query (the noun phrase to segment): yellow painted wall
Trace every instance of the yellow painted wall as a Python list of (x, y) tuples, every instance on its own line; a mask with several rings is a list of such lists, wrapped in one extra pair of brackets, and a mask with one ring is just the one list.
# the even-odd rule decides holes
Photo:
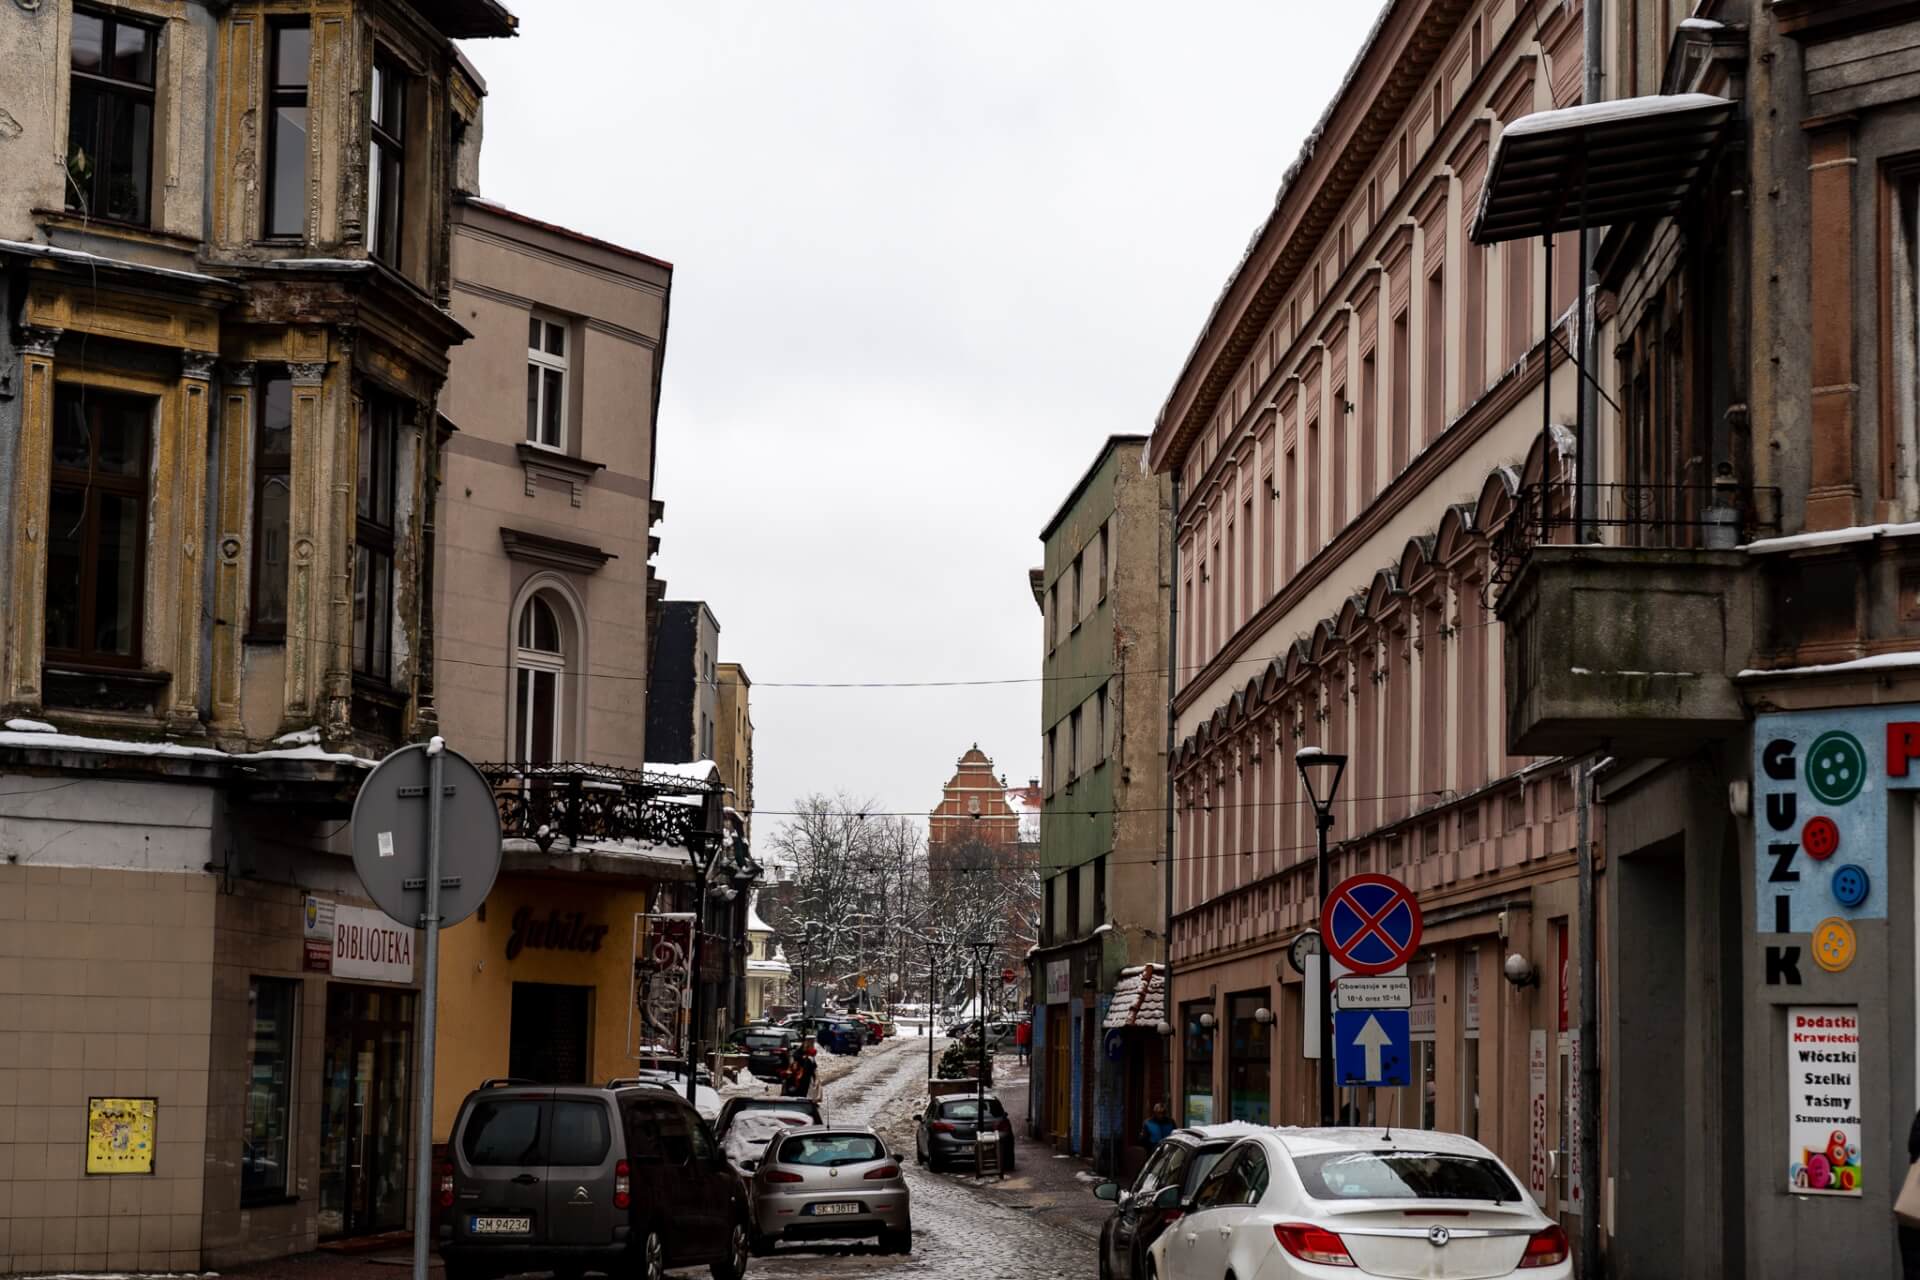
[[(517, 981), (593, 986), (589, 1043), (592, 1082), (632, 1073), (634, 1064), (625, 1054), (634, 916), (648, 910), (648, 884), (639, 881), (633, 889), (556, 879), (501, 877), (485, 904), (483, 921), (479, 914), (442, 933), (435, 1091), (434, 1139), (445, 1141), (463, 1097), (485, 1078), (508, 1075), (512, 984)], [(543, 922), (551, 911), (581, 914), (589, 925), (606, 927), (597, 951), (572, 951), (525, 947), (512, 960), (506, 955), (516, 913), (524, 906)]]

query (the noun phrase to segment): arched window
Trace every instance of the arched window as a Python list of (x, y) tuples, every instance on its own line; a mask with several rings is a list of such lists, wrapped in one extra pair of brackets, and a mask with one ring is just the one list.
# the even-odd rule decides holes
[(561, 627), (553, 605), (539, 593), (526, 600), (516, 630), (516, 751), (519, 764), (553, 763), (560, 753), (562, 714), (561, 685), (565, 668), (565, 655)]

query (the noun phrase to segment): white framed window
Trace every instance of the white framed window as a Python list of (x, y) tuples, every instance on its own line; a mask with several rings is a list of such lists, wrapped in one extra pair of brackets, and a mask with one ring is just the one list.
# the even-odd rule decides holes
[(569, 361), (567, 325), (558, 319), (533, 314), (528, 321), (527, 412), (526, 438), (529, 442), (558, 450), (566, 449), (566, 408)]
[(563, 722), (561, 692), (565, 668), (565, 648), (559, 618), (552, 604), (539, 593), (525, 601), (516, 630), (515, 666), (516, 692), (516, 722), (515, 747), (519, 764), (550, 764), (559, 758)]

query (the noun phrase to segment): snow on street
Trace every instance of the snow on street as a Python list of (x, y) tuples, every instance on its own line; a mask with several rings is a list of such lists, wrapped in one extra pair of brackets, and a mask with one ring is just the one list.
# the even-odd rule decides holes
[(850, 1069), (826, 1085), (827, 1117), (831, 1123), (870, 1124), (909, 1159), (904, 1163), (911, 1192), (914, 1239), (911, 1257), (881, 1255), (871, 1242), (782, 1245), (773, 1257), (753, 1260), (749, 1280), (796, 1280), (854, 1275), (939, 1277), (943, 1280), (1053, 1280), (1068, 1277), (1093, 1277), (1097, 1272), (1097, 1244), (1082, 1234), (1061, 1229), (972, 1188), (964, 1178), (931, 1172), (915, 1164), (913, 1120), (924, 1094), (927, 1065), (924, 1039), (903, 1036), (862, 1051)]

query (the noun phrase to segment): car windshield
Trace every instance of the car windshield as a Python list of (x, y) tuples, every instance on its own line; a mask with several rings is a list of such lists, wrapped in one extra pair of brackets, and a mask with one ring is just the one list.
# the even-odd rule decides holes
[[(978, 1102), (975, 1098), (943, 1102), (941, 1109), (941, 1116), (947, 1119), (972, 1121), (978, 1117)], [(987, 1100), (987, 1114), (994, 1118), (1004, 1117), (1005, 1112), (997, 1098)]]
[(1196, 1150), (1188, 1166), (1183, 1182), (1183, 1198), (1190, 1198), (1200, 1184), (1222, 1157), (1230, 1144), (1221, 1143)]
[(777, 1097), (755, 1097), (736, 1100), (735, 1111), (772, 1110), (791, 1112), (818, 1116), (818, 1106), (808, 1099)]
[(1294, 1163), (1309, 1196), (1321, 1200), (1382, 1199), (1517, 1201), (1521, 1196), (1513, 1181), (1495, 1161), (1481, 1157), (1432, 1152), (1377, 1151), (1373, 1152), (1337, 1152), (1296, 1157)]
[(783, 1047), (787, 1042), (787, 1038), (783, 1035), (776, 1033), (752, 1033), (745, 1036), (745, 1044), (750, 1048), (757, 1048), (762, 1049)]
[(779, 1164), (824, 1167), (834, 1167), (886, 1159), (885, 1151), (877, 1137), (863, 1134), (829, 1134), (800, 1135), (789, 1139), (781, 1145), (778, 1157)]

